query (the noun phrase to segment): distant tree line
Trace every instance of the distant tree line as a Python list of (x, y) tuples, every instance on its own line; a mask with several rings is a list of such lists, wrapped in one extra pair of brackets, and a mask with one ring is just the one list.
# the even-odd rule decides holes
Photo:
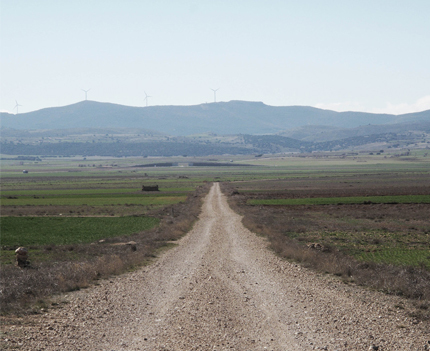
[(347, 138), (339, 140), (330, 141), (314, 143), (314, 144), (306, 149), (306, 151), (321, 151), (340, 150), (363, 145), (377, 143), (391, 142), (396, 140), (400, 137), (394, 133), (387, 133), (385, 134), (377, 134), (366, 136), (360, 136)]
[(0, 144), (2, 154), (15, 155), (38, 155), (55, 156), (74, 155), (97, 156), (113, 156), (117, 157), (130, 156), (177, 156), (181, 155), (198, 156), (205, 156), (219, 154), (252, 154), (257, 152), (255, 150), (243, 147), (231, 146), (227, 144), (204, 144), (169, 142), (122, 143), (82, 143), (62, 142), (60, 143), (45, 143), (36, 145), (19, 143), (20, 144), (4, 143)]
[(276, 135), (243, 135), (243, 139), (245, 144), (250, 144), (254, 148), (258, 149), (262, 153), (275, 153), (285, 151), (297, 151), (309, 148), (313, 145), (313, 143)]
[(262, 135), (258, 136), (250, 135), (244, 135), (243, 137), (245, 144), (248, 144), (264, 153), (282, 152), (286, 149), (306, 152), (340, 150), (363, 145), (384, 142), (392, 142), (397, 140), (403, 136), (393, 133), (386, 133), (384, 134), (376, 134), (372, 135), (351, 137), (343, 139), (323, 142), (312, 142), (302, 141), (286, 137), (273, 135)]
[(309, 142), (276, 135), (242, 135), (242, 145), (216, 142), (212, 143), (191, 141), (180, 141), (122, 142), (69, 142), (30, 144), (6, 142), (0, 144), (2, 155), (42, 155), (46, 157), (75, 155), (94, 156), (113, 156), (117, 157), (130, 156), (179, 156), (183, 155), (194, 156), (203, 156), (225, 154), (236, 154), (240, 155), (251, 154), (279, 153), (288, 151), (292, 152), (306, 152), (339, 150), (369, 144), (388, 142), (392, 143), (403, 137), (399, 134), (387, 133), (367, 136), (360, 136), (331, 141), (319, 142)]

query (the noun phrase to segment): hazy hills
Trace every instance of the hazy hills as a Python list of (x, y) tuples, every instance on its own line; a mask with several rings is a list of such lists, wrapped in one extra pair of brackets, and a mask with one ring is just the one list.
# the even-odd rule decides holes
[(413, 148), (430, 148), (430, 111), (401, 115), (377, 114), (354, 112), (338, 112), (302, 106), (274, 107), (258, 102), (235, 101), (186, 106), (169, 106), (135, 107), (89, 101), (84, 101), (70, 106), (49, 108), (17, 115), (1, 113), (1, 152), (5, 155), (43, 155), (47, 157), (74, 155), (99, 156), (174, 156), (181, 155), (198, 156), (228, 154), (268, 154), (290, 152), (310, 152), (346, 150), (350, 151)]
[[(281, 135), (306, 140), (311, 135), (328, 133), (320, 141), (333, 140), (337, 138), (336, 134), (340, 133), (347, 137), (354, 136), (347, 133), (344, 129), (357, 128), (362, 128), (350, 133), (358, 135), (362, 133), (374, 133), (369, 130), (377, 125), (381, 125), (384, 133), (388, 131), (382, 125), (397, 125), (402, 122), (421, 129), (421, 122), (430, 122), (430, 110), (421, 112), (401, 115), (377, 114), (358, 112), (338, 112), (303, 106), (289, 106), (281, 107), (269, 106), (259, 102), (236, 101), (213, 103), (189, 106), (163, 106), (135, 107), (91, 101), (83, 101), (69, 106), (47, 108), (32, 112), (15, 115), (4, 113), (0, 114), (2, 128), (25, 129), (37, 129), (102, 128), (109, 129), (124, 128), (143, 129), (145, 133), (164, 134), (175, 136), (181, 136), (210, 132), (223, 135), (230, 134), (275, 134), (287, 130), (291, 130)], [(309, 126), (324, 126), (314, 129), (315, 134)]]

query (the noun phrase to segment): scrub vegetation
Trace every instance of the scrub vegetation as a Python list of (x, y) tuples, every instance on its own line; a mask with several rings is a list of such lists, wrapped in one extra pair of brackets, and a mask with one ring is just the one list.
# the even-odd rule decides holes
[(262, 181), (232, 182), (224, 183), (223, 188), (233, 208), (244, 216), (243, 222), (250, 230), (268, 237), (272, 249), (283, 257), (297, 261), (315, 269), (343, 277), (345, 282), (366, 285), (390, 293), (418, 299), (430, 300), (430, 205), (428, 200), (430, 193), (430, 175), (428, 171), (411, 172), (407, 171), (386, 172), (382, 174), (376, 170), (369, 169), (365, 172), (350, 172), (334, 174), (330, 176), (319, 174), (310, 170), (308, 174), (294, 178)]

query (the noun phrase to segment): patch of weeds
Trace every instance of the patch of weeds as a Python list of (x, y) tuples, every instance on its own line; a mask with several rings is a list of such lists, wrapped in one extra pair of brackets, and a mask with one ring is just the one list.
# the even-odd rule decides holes
[(45, 299), (38, 299), (34, 305), (32, 307), (32, 313), (35, 314), (46, 312), (47, 312), (50, 307), (50, 302)]

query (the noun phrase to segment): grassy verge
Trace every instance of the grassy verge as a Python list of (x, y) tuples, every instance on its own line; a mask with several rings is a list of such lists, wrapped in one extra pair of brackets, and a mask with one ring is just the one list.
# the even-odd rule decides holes
[[(22, 224), (22, 233), (15, 238), (8, 236), (6, 241), (10, 243), (32, 242), (34, 238), (24, 229), (33, 221), (41, 221), (41, 226), (46, 225), (51, 231), (46, 236), (40, 234), (44, 232), (42, 227), (38, 228), (38, 236), (30, 251), (31, 269), (21, 269), (11, 264), (2, 264), (0, 281), (2, 288), (0, 292), (1, 313), (18, 312), (24, 313), (30, 311), (35, 301), (61, 292), (79, 289), (87, 286), (98, 279), (123, 272), (146, 263), (163, 247), (170, 242), (178, 239), (190, 230), (200, 211), (202, 198), (207, 193), (209, 185), (199, 187), (182, 202), (152, 210), (150, 219), (143, 217), (126, 217), (97, 219), (73, 218), (36, 218), (32, 219), (23, 217), (10, 219), (2, 218), (14, 226), (13, 221), (25, 218), (28, 224)], [(59, 229), (65, 224), (73, 226), (75, 230), (84, 233), (81, 241), (75, 235), (70, 243), (70, 236), (60, 230), (52, 231), (52, 221), (58, 219)], [(111, 231), (101, 233), (97, 230), (105, 230), (112, 225)], [(135, 245), (123, 245), (133, 240)], [(95, 242), (100, 238), (106, 239), (102, 242)]]
[[(337, 201), (330, 205), (300, 205), (292, 206), (248, 205), (256, 199), (268, 199), (269, 191), (276, 200), (291, 196), (307, 200), (310, 193), (339, 196), (349, 192), (353, 195), (364, 191), (371, 196), (372, 192), (395, 192), (401, 190), (391, 186), (386, 189), (374, 185), (373, 189), (363, 178), (357, 177), (354, 183), (363, 182), (351, 192), (348, 184), (335, 179), (332, 183), (323, 181), (304, 179), (296, 183), (286, 180), (264, 185), (265, 189), (261, 187), (262, 183), (222, 183), (223, 193), (229, 195), (230, 204), (234, 210), (244, 216), (243, 221), (244, 225), (254, 232), (269, 238), (271, 249), (284, 258), (293, 260), (316, 270), (340, 276), (345, 282), (368, 286), (391, 294), (395, 294), (422, 301), (430, 302), (430, 254), (429, 239), (430, 231), (428, 214), (430, 208), (428, 204), (364, 204), (338, 205)], [(425, 186), (415, 189), (411, 187), (410, 192), (427, 191)], [(430, 319), (430, 314), (425, 311), (421, 314), (421, 318)], [(407, 192), (404, 188), (400, 192)]]

